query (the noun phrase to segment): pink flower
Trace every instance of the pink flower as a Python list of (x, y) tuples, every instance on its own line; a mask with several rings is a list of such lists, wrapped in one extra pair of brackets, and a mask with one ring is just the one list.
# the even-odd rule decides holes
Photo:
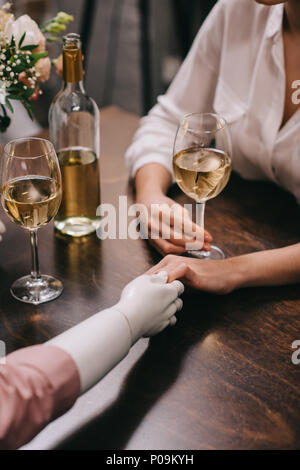
[(50, 75), (51, 67), (51, 62), (48, 56), (44, 58), (42, 58), (36, 63), (35, 68), (36, 72), (38, 76), (38, 80), (41, 82), (44, 82), (48, 80)]

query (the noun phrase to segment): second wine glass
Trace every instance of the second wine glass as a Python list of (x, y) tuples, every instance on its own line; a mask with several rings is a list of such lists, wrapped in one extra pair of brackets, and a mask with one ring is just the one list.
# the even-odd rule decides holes
[[(206, 201), (217, 196), (222, 192), (229, 180), (231, 172), (231, 155), (232, 151), (231, 140), (228, 127), (225, 119), (218, 115), (210, 113), (206, 113), (198, 114), (194, 113), (185, 116), (179, 126), (175, 140), (174, 147), (173, 168), (176, 181), (182, 191), (196, 202), (197, 218), (197, 222), (204, 231), (204, 214)], [(225, 258), (223, 251), (216, 246), (212, 246), (210, 252), (193, 248), (193, 243), (189, 248), (188, 254), (199, 259), (209, 259), (216, 260)]]
[(30, 235), (32, 259), (32, 273), (15, 281), (11, 287), (11, 293), (17, 300), (27, 303), (36, 305), (53, 300), (59, 296), (63, 289), (62, 283), (51, 276), (40, 274), (37, 247), (37, 230), (41, 227), (47, 225), (56, 215), (61, 202), (62, 192), (61, 175), (58, 160), (53, 145), (45, 139), (33, 138), (14, 140), (5, 146), (1, 161), (0, 173), (2, 193), (1, 200), (4, 210), (11, 220), (29, 231)]

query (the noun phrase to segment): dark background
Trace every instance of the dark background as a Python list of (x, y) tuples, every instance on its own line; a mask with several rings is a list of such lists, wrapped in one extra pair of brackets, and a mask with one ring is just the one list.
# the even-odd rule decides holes
[[(87, 91), (97, 102), (100, 108), (113, 103), (141, 116), (154, 104), (157, 96), (165, 91), (185, 56), (200, 26), (214, 4), (216, 0), (68, 0), (13, 0), (16, 16), (27, 13), (40, 24), (62, 10), (75, 16), (75, 22), (70, 25), (68, 31), (83, 33), (83, 45), (85, 50), (86, 84)], [(36, 115), (42, 125), (47, 126), (47, 113), (50, 102), (62, 84), (53, 71), (51, 80), (44, 85), (44, 95), (37, 104)], [(59, 50), (52, 46), (50, 56), (55, 57)]]

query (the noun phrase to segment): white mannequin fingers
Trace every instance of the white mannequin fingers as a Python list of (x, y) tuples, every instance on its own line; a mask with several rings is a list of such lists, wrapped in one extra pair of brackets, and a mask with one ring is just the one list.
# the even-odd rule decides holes
[(177, 305), (173, 301), (161, 314), (160, 321), (156, 324), (158, 325), (154, 326), (148, 330), (144, 333), (144, 337), (148, 337), (153, 336), (159, 333), (165, 329), (169, 324), (170, 323), (170, 319), (174, 316), (177, 311)]
[(158, 327), (151, 330), (144, 336), (147, 337), (151, 337), (156, 335), (160, 333), (166, 328), (169, 326), (170, 322), (169, 320), (162, 322)]
[(174, 287), (175, 287), (177, 291), (179, 296), (183, 294), (184, 290), (184, 286), (183, 283), (177, 280), (176, 280), (169, 284)]
[(179, 298), (175, 300), (175, 304), (177, 309), (177, 312), (181, 311), (183, 307), (183, 303), (182, 299)]
[(170, 319), (169, 324), (171, 326), (175, 326), (177, 322), (177, 318), (175, 315)]
[(183, 287), (183, 284), (179, 281), (173, 281), (176, 282), (174, 286), (173, 283), (167, 284), (164, 286), (162, 287), (165, 289), (165, 293), (166, 297), (164, 298), (167, 298), (167, 292), (168, 294), (168, 299), (170, 303), (175, 301), (178, 297), (180, 295), (178, 290), (182, 291)]
[(164, 314), (164, 318), (168, 320), (170, 320), (171, 317), (177, 313), (177, 306), (175, 302), (173, 302), (166, 310)]

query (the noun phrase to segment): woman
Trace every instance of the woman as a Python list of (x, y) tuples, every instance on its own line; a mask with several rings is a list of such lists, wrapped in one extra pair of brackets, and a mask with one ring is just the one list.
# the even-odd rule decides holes
[(176, 323), (175, 313), (182, 309), (182, 300), (177, 297), (183, 293), (184, 288), (179, 280), (167, 285), (168, 275), (162, 271), (159, 275), (149, 276), (141, 276), (130, 283), (124, 288), (119, 302), (114, 306), (93, 316), (45, 344), (21, 349), (9, 355), (6, 359), (6, 364), (0, 363), (0, 449), (16, 449), (27, 442), (52, 420), (64, 413), (72, 406), (80, 394), (85, 392), (94, 385), (119, 362), (126, 356), (132, 346), (143, 336), (151, 336), (160, 332), (168, 326)]
[[(300, 151), (299, 146), (300, 116), (294, 88), (300, 78), (300, 2), (296, 0), (282, 2), (274, 0), (219, 0), (199, 32), (188, 56), (166, 95), (158, 98), (158, 103), (144, 119), (126, 156), (132, 175), (135, 180), (137, 202), (149, 206), (154, 203), (167, 203), (170, 207), (174, 202), (165, 195), (173, 180), (171, 154), (177, 126), (183, 115), (192, 112), (215, 112), (225, 117), (230, 126), (233, 143), (233, 168), (247, 179), (269, 179), (293, 193), (300, 204)], [(169, 256), (150, 272), (157, 272), (162, 268), (169, 273), (169, 280), (179, 278), (193, 287), (216, 293), (227, 293), (241, 287), (286, 284), (300, 281), (300, 244), (280, 249), (250, 254), (220, 261), (205, 261)], [(184, 254), (187, 237), (177, 240), (172, 232), (169, 240), (151, 240), (152, 244), (163, 254)], [(205, 247), (209, 249), (210, 235), (206, 234)]]

